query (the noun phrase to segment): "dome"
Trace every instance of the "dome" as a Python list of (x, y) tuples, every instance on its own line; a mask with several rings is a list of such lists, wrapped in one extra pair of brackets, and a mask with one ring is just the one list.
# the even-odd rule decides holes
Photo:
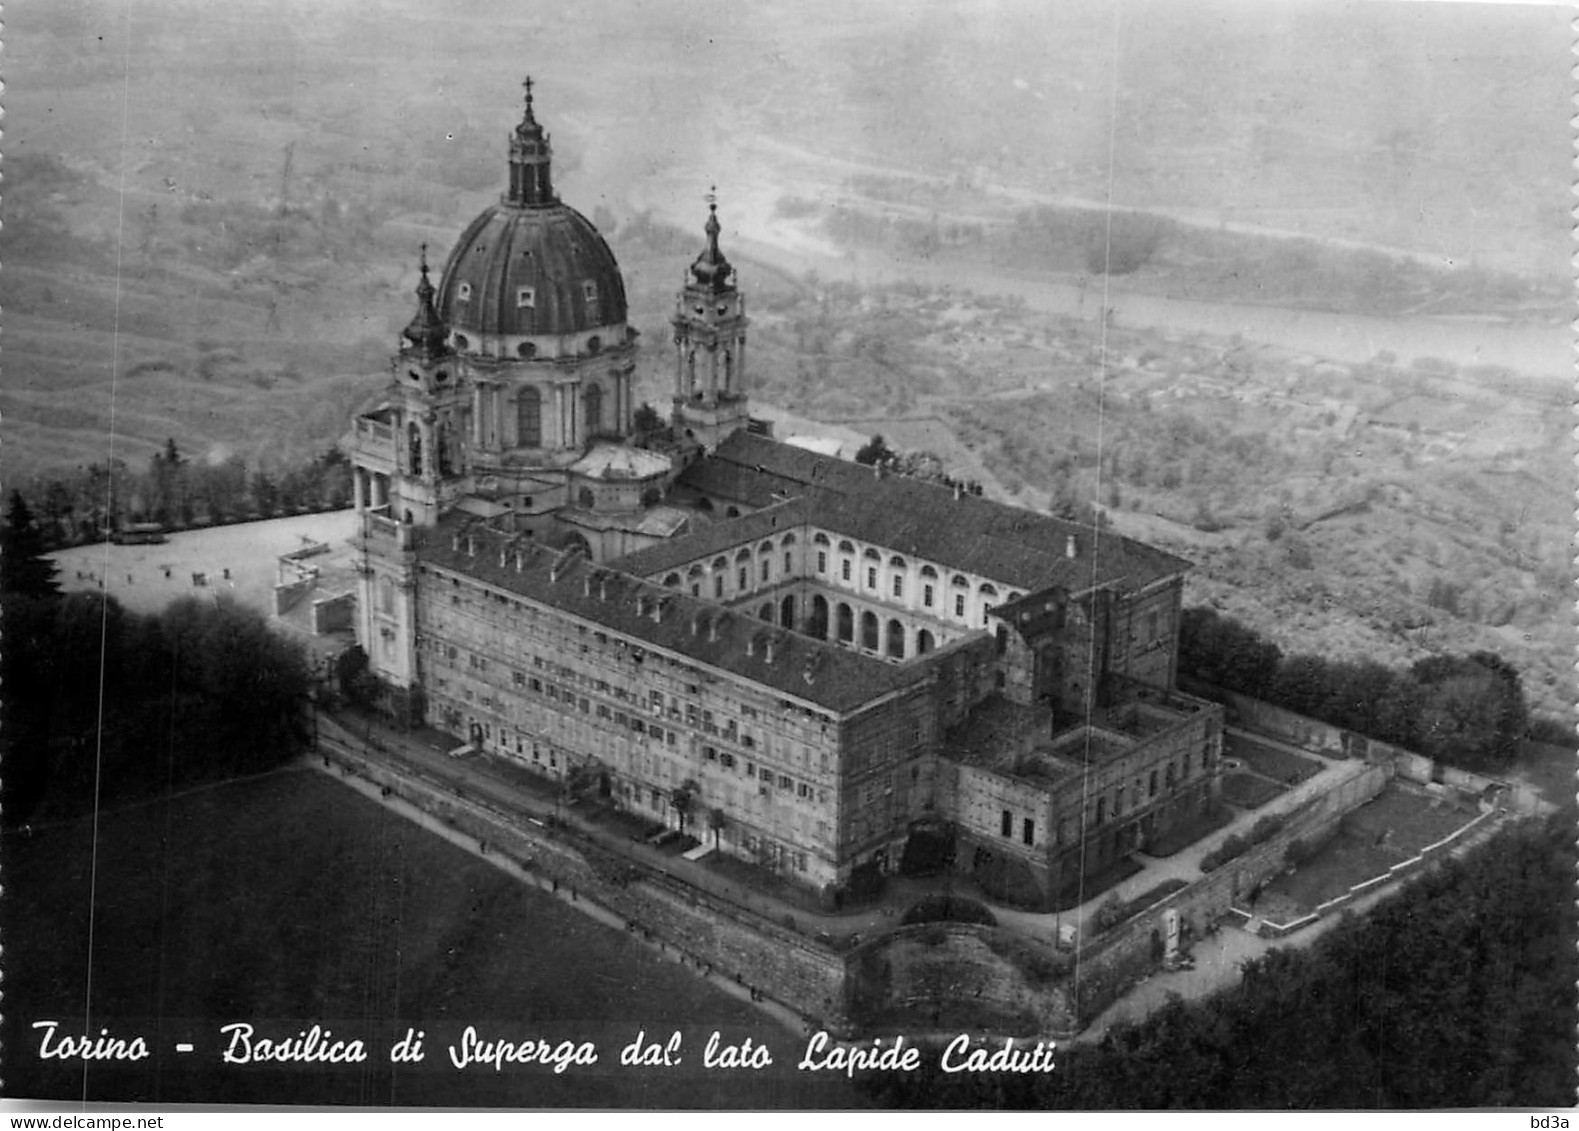
[(486, 209), (468, 225), (446, 262), (437, 293), (438, 315), (451, 330), (462, 333), (524, 337), (570, 335), (598, 328), (623, 325), (628, 314), (622, 277), (609, 245), (585, 217), (560, 201), (552, 186), (550, 139), (534, 116), (531, 78), (527, 79), (524, 117), (510, 137), (508, 189), (500, 203)]
[(456, 332), (484, 335), (565, 335), (626, 322), (626, 296), (620, 270), (611, 249), (593, 225), (576, 210), (557, 201), (548, 206), (520, 206), (505, 202), (487, 208), (468, 226), (447, 260), (438, 289), (438, 315)]

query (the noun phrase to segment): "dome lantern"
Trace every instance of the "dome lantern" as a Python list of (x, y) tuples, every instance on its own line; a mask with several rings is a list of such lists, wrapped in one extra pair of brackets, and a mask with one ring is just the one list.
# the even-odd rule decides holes
[(525, 108), (523, 118), (511, 135), (509, 150), (509, 188), (503, 202), (514, 207), (543, 207), (557, 203), (558, 197), (553, 193), (551, 174), (551, 151), (548, 135), (534, 117), (532, 92), (533, 81), (529, 75), (523, 83), (525, 90)]

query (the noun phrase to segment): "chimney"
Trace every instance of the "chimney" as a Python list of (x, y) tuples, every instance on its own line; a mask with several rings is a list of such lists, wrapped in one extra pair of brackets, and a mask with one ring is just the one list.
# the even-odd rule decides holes
[(599, 579), (599, 597), (601, 601), (607, 601), (608, 597), (608, 574), (600, 574)]
[(518, 573), (523, 571), (524, 567), (524, 553), (521, 547), (517, 547), (515, 551), (515, 568)]
[(1066, 557), (1073, 560), (1077, 555), (1077, 540), (1075, 535), (1069, 534), (1066, 540)]
[(959, 482), (954, 482), (954, 497), (955, 501), (960, 501), (963, 496), (963, 484)]
[(646, 616), (648, 611), (647, 606), (648, 599), (645, 593), (638, 592), (636, 596), (636, 608), (638, 616)]
[(764, 654), (765, 662), (770, 665), (773, 664), (775, 648), (775, 638), (771, 635), (766, 638), (764, 648)]
[(583, 597), (590, 598), (592, 590), (592, 578), (590, 572), (583, 577)]
[(466, 538), (467, 548), (467, 555), (470, 557), (476, 557), (476, 545), (474, 535), (469, 533)]
[(700, 635), (701, 627), (704, 617), (704, 612), (698, 611), (693, 614), (691, 621), (691, 634), (694, 638)]
[(724, 618), (723, 614), (709, 620), (708, 625), (708, 640), (711, 642), (718, 642), (720, 626)]
[(452, 552), (459, 552), (461, 539), (459, 531), (456, 531), (452, 536)]
[(654, 598), (652, 606), (652, 615), (655, 623), (662, 623), (663, 614), (671, 599), (667, 595)]
[(507, 565), (508, 548), (507, 544), (501, 541), (499, 549), (499, 567), (503, 568)]

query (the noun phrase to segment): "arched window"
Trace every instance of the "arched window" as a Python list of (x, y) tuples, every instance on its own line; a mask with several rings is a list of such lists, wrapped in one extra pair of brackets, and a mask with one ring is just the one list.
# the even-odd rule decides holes
[(795, 597), (791, 593), (783, 598), (780, 608), (780, 623), (783, 628), (794, 629), (795, 603)]
[(687, 572), (687, 576), (692, 579), (696, 579), (701, 577), (703, 573), (703, 567), (698, 563), (691, 566)]
[(879, 650), (879, 623), (876, 614), (870, 611), (864, 611), (861, 617), (862, 639), (862, 647), (874, 651)]
[(726, 570), (729, 565), (725, 557), (719, 556), (712, 561), (711, 568), (716, 571)]
[(807, 626), (807, 631), (810, 635), (823, 639), (827, 638), (830, 626), (829, 621), (829, 607), (826, 598), (820, 595), (813, 595), (810, 620)]
[(758, 553), (765, 555), (768, 555), (772, 553), (774, 547), (771, 541), (764, 541), (758, 548)]
[(923, 629), (918, 633), (917, 642), (917, 650), (918, 654), (925, 654), (931, 651), (934, 646), (934, 638), (932, 634), (929, 630)]
[(874, 549), (868, 548), (863, 552), (863, 557), (868, 560), (877, 561), (881, 560), (880, 554)]
[(437, 424), (435, 439), (435, 450), (438, 474), (443, 476), (451, 474), (451, 465), (447, 426), (442, 420)]
[(783, 547), (787, 547), (796, 544), (796, 538), (793, 532), (792, 532), (785, 535), (779, 544)]
[(738, 563), (750, 562), (750, 549), (743, 548), (736, 553), (735, 560)]
[(853, 641), (853, 616), (851, 606), (842, 602), (837, 605), (837, 638), (842, 643), (849, 643)]
[(952, 579), (951, 584), (956, 587), (965, 588), (969, 588), (969, 581), (962, 575), (955, 574)]
[(584, 405), (585, 431), (587, 435), (592, 435), (602, 431), (602, 391), (599, 385), (593, 384), (587, 387), (583, 395)]
[(541, 447), (542, 430), (541, 411), (541, 394), (537, 388), (529, 386), (521, 390), (517, 397), (516, 429), (518, 445), (528, 447)]
[(979, 594), (984, 597), (997, 597), (997, 591), (995, 587), (989, 583), (983, 583), (978, 590)]
[(419, 426), (414, 422), (409, 425), (408, 436), (409, 475), (420, 476), (423, 468), (422, 455), (422, 439)]
[(841, 553), (854, 554), (855, 550), (853, 544), (847, 540), (844, 540), (839, 543), (838, 548)]
[(887, 654), (893, 658), (903, 658), (905, 653), (905, 632), (902, 623), (896, 619), (890, 619), (887, 625)]
[(899, 570), (904, 570), (908, 567), (906, 562), (902, 557), (896, 556), (892, 556), (889, 562), (890, 567)]
[(758, 618), (764, 622), (772, 623), (774, 614), (772, 602), (766, 602), (758, 609)]
[(671, 573), (665, 577), (663, 584), (667, 587), (678, 588), (681, 583), (681, 579), (678, 573)]
[(820, 532), (814, 535), (814, 544), (821, 546), (826, 546), (830, 544), (830, 541), (826, 535)]

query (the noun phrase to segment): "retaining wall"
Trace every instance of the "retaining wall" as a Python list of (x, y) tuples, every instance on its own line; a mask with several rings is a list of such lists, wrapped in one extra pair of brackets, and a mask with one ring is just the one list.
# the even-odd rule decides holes
[(714, 899), (705, 893), (622, 859), (569, 829), (550, 830), (523, 816), (497, 809), (484, 799), (468, 797), (448, 783), (432, 782), (419, 772), (336, 750), (324, 755), (346, 772), (362, 777), (426, 813), (487, 844), (488, 851), (507, 856), (535, 874), (561, 885), (626, 919), (631, 929), (647, 932), (697, 966), (736, 980), (784, 1003), (832, 1032), (848, 1032), (846, 956), (764, 917)]
[[(863, 1022), (890, 1017), (903, 1018), (912, 1031), (917, 1025), (978, 1025), (1018, 1036), (1068, 1036), (1078, 1031), (1067, 976), (1071, 959), (1039, 941), (995, 927), (975, 924), (935, 922), (901, 927), (859, 947), (850, 957), (852, 1012)], [(960, 1008), (971, 1011), (966, 1019), (958, 1015)]]
[(1164, 915), (1173, 909), (1197, 938), (1210, 922), (1226, 919), (1249, 893), (1287, 868), (1285, 857), (1289, 844), (1297, 838), (1311, 844), (1330, 835), (1344, 816), (1380, 793), (1390, 776), (1385, 766), (1355, 764), (1352, 773), (1319, 795), (1286, 812), (1287, 822), (1273, 835), (1181, 889), (1167, 895), (1122, 924), (1087, 943), (1083, 951), (1078, 1007), (1081, 1024), (1088, 1023), (1156, 965), (1154, 931), (1159, 939), (1165, 936)]

